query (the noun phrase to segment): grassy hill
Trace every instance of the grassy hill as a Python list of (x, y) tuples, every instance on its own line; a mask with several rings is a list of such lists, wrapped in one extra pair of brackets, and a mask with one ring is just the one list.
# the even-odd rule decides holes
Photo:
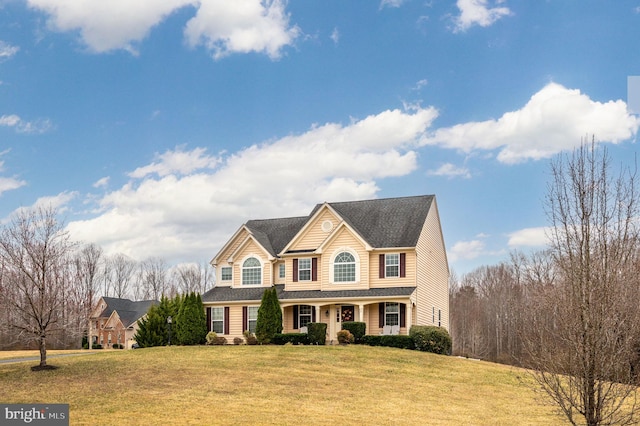
[(166, 347), (125, 351), (104, 351), (94, 355), (50, 359), (49, 363), (61, 367), (55, 371), (31, 372), (29, 367), (37, 362), (0, 364), (0, 403), (70, 403), (71, 424), (99, 425), (116, 424), (140, 425), (159, 424), (173, 425), (240, 424), (395, 424), (446, 425), (538, 425), (563, 424), (564, 419), (525, 383), (530, 380), (522, 370), (484, 362), (390, 348), (351, 346), (250, 346)]

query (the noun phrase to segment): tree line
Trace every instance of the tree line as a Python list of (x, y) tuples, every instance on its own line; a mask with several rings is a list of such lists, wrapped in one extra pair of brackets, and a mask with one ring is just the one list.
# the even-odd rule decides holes
[(42, 367), (46, 365), (46, 348), (78, 348), (87, 328), (88, 320), (100, 297), (105, 296), (138, 300), (158, 300), (163, 296), (173, 298), (180, 294), (203, 293), (214, 286), (214, 272), (209, 265), (183, 264), (171, 267), (161, 258), (153, 257), (139, 262), (123, 254), (107, 255), (101, 247), (95, 244), (81, 244), (73, 241), (61, 222), (57, 210), (51, 207), (38, 207), (30, 209), (20, 209), (0, 229), (0, 349), (35, 347), (40, 349)]

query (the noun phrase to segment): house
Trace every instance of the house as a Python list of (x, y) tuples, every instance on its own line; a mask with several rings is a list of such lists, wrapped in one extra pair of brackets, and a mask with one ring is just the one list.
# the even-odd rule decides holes
[(310, 321), (327, 323), (327, 341), (334, 341), (343, 321), (365, 321), (367, 334), (407, 334), (411, 325), (434, 325), (449, 328), (448, 265), (435, 195), (317, 204), (308, 216), (248, 221), (237, 230), (211, 262), (216, 271), (216, 286), (202, 296), (206, 311), (208, 328), (229, 339), (242, 336), (245, 330), (254, 331), (262, 295), (265, 288), (275, 286), (283, 313), (283, 333), (301, 332)]
[(138, 301), (132, 301), (128, 299), (108, 297), (101, 297), (90, 319), (90, 332), (93, 344), (100, 344), (104, 348), (112, 348), (114, 344), (122, 345), (129, 350), (135, 342), (134, 337), (137, 331), (138, 327), (137, 321), (146, 315), (151, 306), (160, 303), (154, 300)]

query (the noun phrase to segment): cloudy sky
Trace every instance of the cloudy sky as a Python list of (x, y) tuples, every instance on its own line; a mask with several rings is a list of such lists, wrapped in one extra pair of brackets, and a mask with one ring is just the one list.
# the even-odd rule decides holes
[(139, 260), (160, 255), (170, 263), (208, 261), (246, 219), (307, 215), (316, 203), (436, 193), (451, 267), (459, 274), (507, 259), (510, 251), (542, 248), (547, 223), (543, 205), (551, 157), (570, 150), (592, 135), (608, 148), (617, 165), (634, 157), (640, 117), (633, 114), (634, 96), (628, 96), (629, 80), (640, 90), (640, 0), (619, 0), (456, 0), (234, 0), (0, 0), (0, 221), (5, 221), (17, 209), (46, 203), (58, 207), (74, 239), (100, 244), (109, 253), (121, 252)]

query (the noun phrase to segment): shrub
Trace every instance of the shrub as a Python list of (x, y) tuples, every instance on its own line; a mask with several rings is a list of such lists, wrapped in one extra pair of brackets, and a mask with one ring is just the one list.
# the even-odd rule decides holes
[(244, 341), (244, 339), (239, 337), (234, 337), (233, 341), (234, 345), (241, 345)]
[(258, 341), (255, 335), (248, 330), (247, 330), (243, 333), (247, 345), (257, 345), (258, 343)]
[(391, 347), (405, 349), (415, 349), (414, 342), (411, 336), (403, 335), (381, 335), (380, 338), (380, 346)]
[(92, 349), (103, 349), (103, 346), (100, 344), (93, 344), (92, 347)]
[(227, 339), (223, 336), (217, 336), (213, 341), (212, 345), (226, 345), (227, 343)]
[(342, 344), (349, 344), (354, 342), (354, 337), (349, 330), (344, 329), (337, 332), (338, 343)]
[(123, 345), (116, 343), (117, 344), (113, 344), (112, 347), (114, 349), (123, 349), (124, 347)]
[(307, 323), (308, 331), (309, 344), (316, 345), (325, 345), (326, 341), (326, 334), (327, 324), (323, 323), (314, 323)]
[(275, 287), (272, 287), (264, 291), (258, 313), (256, 324), (256, 336), (260, 344), (269, 344), (274, 335), (282, 332), (282, 312)]
[(217, 337), (217, 334), (213, 331), (211, 331), (206, 334), (206, 344), (208, 345), (212, 345)]
[(342, 330), (347, 330), (353, 335), (355, 343), (363, 343), (363, 338), (366, 333), (366, 323), (362, 322), (348, 321), (350, 322), (342, 322)]
[(304, 333), (288, 333), (284, 334), (275, 334), (271, 342), (274, 344), (281, 345), (289, 344), (296, 345), (304, 345), (309, 344), (309, 338), (308, 334)]
[(452, 340), (447, 330), (441, 327), (431, 326), (421, 326), (417, 325), (410, 328), (410, 335), (413, 339), (415, 346), (417, 350), (439, 354), (449, 355), (451, 352), (452, 344)]
[(362, 339), (362, 343), (366, 345), (373, 346), (381, 346), (381, 335), (364, 335)]

